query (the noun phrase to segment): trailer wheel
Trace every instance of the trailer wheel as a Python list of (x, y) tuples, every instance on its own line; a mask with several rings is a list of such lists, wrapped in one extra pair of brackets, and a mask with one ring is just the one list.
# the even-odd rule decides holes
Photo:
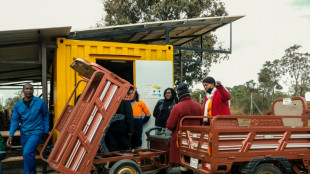
[(139, 166), (135, 161), (126, 159), (117, 162), (112, 166), (109, 172), (109, 174), (142, 174), (142, 172)]
[(260, 165), (255, 169), (254, 174), (282, 174), (282, 172), (275, 166), (273, 164), (265, 163), (266, 164), (262, 164)]

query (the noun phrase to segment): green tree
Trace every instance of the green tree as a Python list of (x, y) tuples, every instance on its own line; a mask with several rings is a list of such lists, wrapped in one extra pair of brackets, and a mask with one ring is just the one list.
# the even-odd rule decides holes
[(148, 22), (168, 20), (178, 19), (182, 19), (199, 17), (214, 16), (218, 16), (227, 15), (227, 13), (223, 3), (216, 0), (101, 0), (104, 5), (106, 13), (106, 18), (98, 22), (97, 26), (109, 25), (108, 26), (134, 23), (143, 22)]
[[(106, 15), (104, 19), (96, 24), (97, 27), (105, 25), (116, 25), (143, 22), (148, 22), (168, 20), (216, 16), (223, 16), (228, 14), (223, 3), (217, 0), (142, 0), (101, 0), (105, 8)], [(203, 55), (203, 62), (185, 62), (183, 65), (182, 81), (181, 79), (180, 69), (175, 68), (175, 83), (177, 84), (181, 81), (191, 84), (195, 81), (201, 81), (208, 74), (211, 64), (228, 58), (228, 54), (209, 53), (205, 52)], [(212, 33), (207, 33), (203, 38), (204, 48), (209, 49), (213, 49), (217, 47), (222, 50), (222, 45), (218, 42), (218, 38)], [(198, 59), (201, 53), (189, 51), (182, 51), (182, 59)], [(197, 47), (200, 45), (198, 40), (194, 40), (183, 46), (188, 47)]]
[(249, 94), (245, 85), (236, 85), (238, 86), (234, 86), (231, 88), (227, 88), (227, 89), (231, 95), (230, 108), (232, 116), (233, 115), (240, 115), (249, 114), (248, 110), (249, 106), (248, 104), (249, 100), (248, 98)]
[[(269, 111), (271, 110), (271, 105), (273, 101), (269, 99), (269, 97), (265, 95), (264, 95), (262, 90), (260, 90), (260, 86), (253, 81), (255, 80), (251, 80), (242, 85), (235, 86), (233, 87), (228, 89), (231, 95), (231, 113), (234, 115), (240, 115), (249, 114), (258, 115), (265, 114)], [(274, 95), (275, 98), (283, 98), (284, 94), (280, 92), (276, 91)]]
[(14, 107), (17, 101), (21, 100), (23, 97), (23, 93), (21, 90), (20, 92), (16, 92), (16, 96), (11, 98), (8, 98), (5, 102), (5, 104), (4, 109), (9, 110), (13, 110)]
[(280, 66), (280, 61), (277, 59), (272, 62), (268, 61), (266, 61), (263, 65), (263, 67), (258, 74), (259, 87), (263, 95), (263, 96), (267, 96), (269, 99), (268, 101), (270, 102), (274, 100), (274, 96), (276, 88), (277, 89), (282, 89), (282, 87), (279, 83), (280, 80), (282, 76), (282, 70)]
[(295, 45), (285, 50), (285, 54), (282, 58), (281, 61), (281, 65), (283, 69), (284, 74), (289, 76), (290, 77), (289, 82), (291, 82), (293, 89), (294, 93), (292, 94), (295, 96), (304, 96), (305, 92), (310, 89), (310, 75), (309, 77), (310, 71), (310, 54), (308, 53), (301, 53), (299, 49), (302, 47), (299, 45)]
[(206, 94), (205, 90), (196, 89), (195, 91), (191, 92), (191, 96), (193, 100), (198, 101), (196, 102), (200, 103), (201, 107), (203, 105), (203, 101), (206, 96)]

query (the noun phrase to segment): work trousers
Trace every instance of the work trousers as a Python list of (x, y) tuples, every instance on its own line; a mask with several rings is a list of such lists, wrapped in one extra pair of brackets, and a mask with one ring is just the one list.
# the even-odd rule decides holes
[(136, 132), (132, 135), (131, 140), (131, 148), (134, 149), (141, 148), (142, 142), (142, 131), (141, 133), (137, 132)]
[(130, 150), (130, 137), (127, 135), (119, 134), (108, 131), (107, 137), (108, 136), (110, 142), (109, 149), (111, 151), (117, 151), (126, 150)]
[(0, 153), (0, 161), (1, 159), (0, 164), (0, 174), (2, 174), (2, 160), (5, 159), (6, 153)]
[(23, 151), (23, 157), (24, 169), (23, 173), (26, 174), (36, 174), (36, 165), (35, 156), (36, 148), (42, 138), (43, 134), (33, 134), (27, 135), (21, 134), (21, 143)]

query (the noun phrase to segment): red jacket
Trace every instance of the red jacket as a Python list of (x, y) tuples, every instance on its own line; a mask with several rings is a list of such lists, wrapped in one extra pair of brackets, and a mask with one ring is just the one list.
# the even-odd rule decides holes
[[(177, 136), (179, 128), (179, 123), (181, 119), (185, 116), (201, 116), (201, 109), (200, 105), (196, 102), (192, 100), (190, 96), (181, 99), (178, 104), (175, 105), (172, 110), (166, 124), (166, 128), (172, 130), (172, 134), (170, 144), (170, 155), (169, 159), (170, 163), (179, 164), (180, 164), (180, 159), (179, 150), (176, 145), (177, 140)], [(200, 125), (201, 123), (201, 119), (187, 119), (183, 121), (183, 125)], [(179, 145), (181, 145), (179, 141)]]
[[(216, 86), (217, 90), (216, 90), (213, 95), (212, 108), (212, 116), (223, 115), (230, 115), (229, 102), (228, 102), (231, 98), (231, 96), (227, 90), (221, 85), (217, 87)], [(206, 97), (204, 101), (204, 104), (202, 110), (202, 115), (204, 115), (205, 105), (208, 98)]]

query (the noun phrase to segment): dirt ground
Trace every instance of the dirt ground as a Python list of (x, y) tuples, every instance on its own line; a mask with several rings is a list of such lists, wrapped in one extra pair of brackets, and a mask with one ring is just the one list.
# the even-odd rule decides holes
[[(2, 174), (23, 174), (23, 161), (18, 161), (14, 162), (10, 162), (2, 163)], [(36, 164), (37, 174), (43, 174), (43, 164), (42, 160), (36, 160)], [(47, 173), (50, 174), (54, 174), (59, 173), (55, 171), (48, 167), (47, 168)]]
[[(2, 174), (23, 174), (23, 162), (21, 161), (17, 161), (19, 162), (10, 162), (2, 163)], [(42, 160), (37, 160), (36, 162), (37, 174), (43, 174), (43, 164)], [(179, 174), (180, 172), (179, 168), (177, 167), (169, 171), (169, 174)], [(56, 174), (59, 173), (53, 170), (48, 166), (47, 169), (47, 174)], [(159, 171), (155, 171), (157, 170), (153, 171), (143, 172), (143, 174), (154, 174), (158, 172)]]

